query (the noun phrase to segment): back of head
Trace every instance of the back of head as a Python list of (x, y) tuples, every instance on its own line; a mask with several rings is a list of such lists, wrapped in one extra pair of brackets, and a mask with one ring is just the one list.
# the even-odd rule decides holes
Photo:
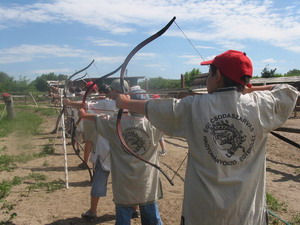
[(100, 85), (99, 89), (99, 93), (109, 94), (111, 91), (111, 87), (110, 86), (106, 84), (101, 84), (103, 85)]
[(220, 72), (225, 79), (224, 80), (224, 86), (237, 86), (242, 88), (246, 85), (251, 86), (249, 83), (253, 73), (253, 69), (251, 60), (246, 55), (246, 53), (234, 50), (229, 50), (217, 56), (212, 60), (201, 62), (201, 65), (211, 65), (211, 69), (214, 70), (219, 69)]
[[(146, 100), (150, 99), (149, 93), (148, 95), (145, 90), (141, 89), (134, 89), (136, 90), (131, 90), (130, 97), (131, 99), (136, 100)], [(143, 117), (144, 117), (144, 115), (132, 112), (130, 112), (132, 116)]]
[[(121, 83), (120, 79), (114, 79), (110, 85), (111, 90), (116, 91), (120, 93), (123, 93), (122, 86), (121, 88)], [(129, 91), (129, 86), (126, 80), (124, 80), (124, 85), (123, 83), (124, 91), (127, 92)]]
[(146, 100), (150, 99), (149, 94), (147, 94), (145, 90), (141, 89), (132, 90), (131, 88), (131, 96), (130, 94), (131, 99), (138, 100)]

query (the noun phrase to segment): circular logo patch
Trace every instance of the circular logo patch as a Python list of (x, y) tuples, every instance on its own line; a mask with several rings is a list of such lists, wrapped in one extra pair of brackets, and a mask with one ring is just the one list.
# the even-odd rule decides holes
[(235, 165), (245, 160), (250, 154), (253, 148), (254, 143), (255, 139), (254, 128), (252, 124), (245, 118), (240, 117), (239, 115), (233, 114), (228, 113), (215, 116), (207, 123), (204, 129), (204, 135), (203, 139), (206, 149), (208, 153), (216, 163), (224, 165)]
[(140, 128), (136, 128), (132, 127), (124, 130), (123, 133), (124, 138), (127, 144), (133, 151), (139, 155), (143, 155), (150, 147), (150, 138), (148, 134), (142, 129)]

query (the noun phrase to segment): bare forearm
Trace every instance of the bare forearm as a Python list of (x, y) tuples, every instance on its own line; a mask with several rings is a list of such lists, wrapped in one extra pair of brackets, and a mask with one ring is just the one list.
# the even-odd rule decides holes
[(250, 93), (254, 91), (260, 91), (273, 90), (271, 89), (275, 86), (273, 85), (264, 85), (262, 86), (253, 86), (250, 88), (246, 88), (244, 92), (245, 93)]
[(145, 106), (147, 101), (143, 100), (127, 100), (124, 104), (122, 108), (128, 109), (130, 112), (134, 112), (136, 113), (145, 115)]

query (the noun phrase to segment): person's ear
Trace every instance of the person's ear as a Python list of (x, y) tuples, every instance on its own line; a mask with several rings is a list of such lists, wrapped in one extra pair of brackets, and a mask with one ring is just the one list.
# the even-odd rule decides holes
[(216, 75), (216, 82), (219, 84), (223, 85), (223, 76), (222, 76), (220, 71), (221, 70), (217, 69), (216, 73), (215, 77)]

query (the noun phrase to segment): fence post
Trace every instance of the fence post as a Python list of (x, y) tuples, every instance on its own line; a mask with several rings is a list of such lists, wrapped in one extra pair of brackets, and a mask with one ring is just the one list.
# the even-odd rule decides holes
[(15, 117), (15, 113), (14, 109), (13, 100), (12, 96), (8, 93), (4, 93), (3, 95), (2, 93), (2, 96), (6, 106), (6, 108), (8, 119), (14, 119)]
[(36, 101), (31, 92), (29, 92), (29, 93), (33, 100), (36, 106), (37, 108), (38, 106), (38, 105)]
[(184, 76), (185, 75), (181, 74), (181, 88), (185, 88), (185, 81)]

